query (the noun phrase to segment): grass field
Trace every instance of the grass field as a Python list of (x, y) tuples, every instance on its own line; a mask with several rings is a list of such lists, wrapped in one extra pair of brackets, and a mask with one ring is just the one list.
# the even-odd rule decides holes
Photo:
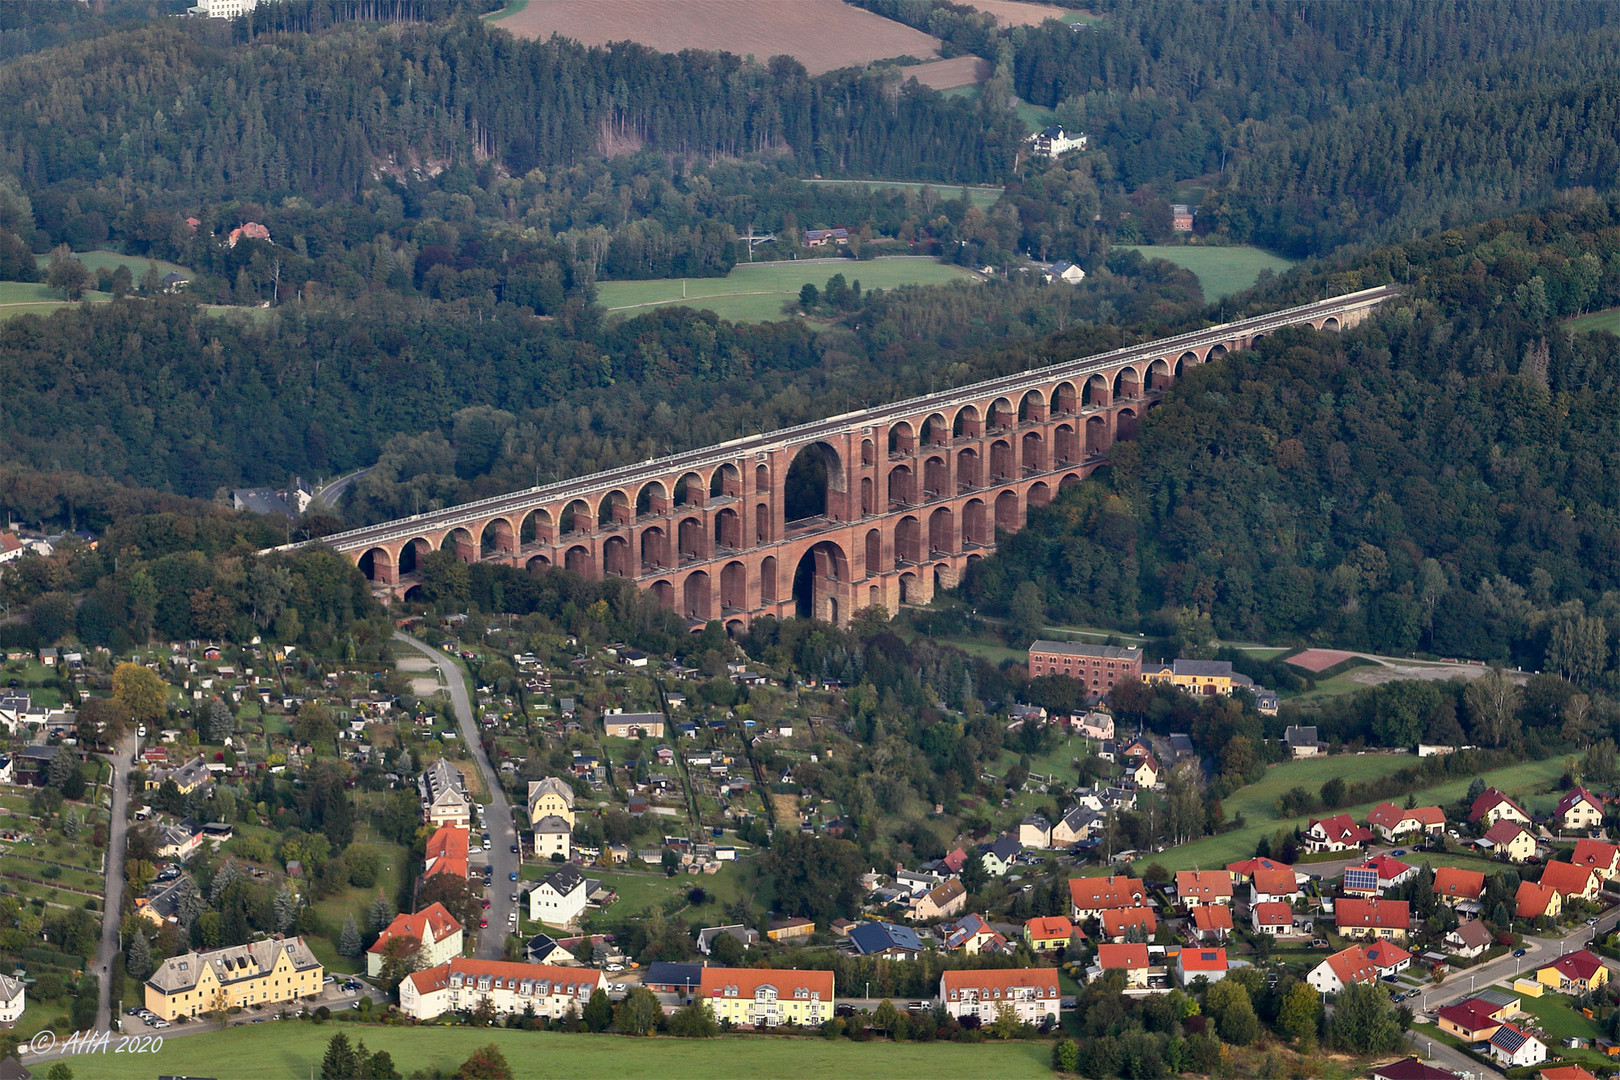
[[(75, 1080), (123, 1080), (133, 1075), (217, 1076), (240, 1080), (301, 1080), (317, 1071), (328, 1040), (339, 1030), (373, 1050), (386, 1050), (403, 1074), (451, 1075), (476, 1047), (497, 1043), (517, 1077), (553, 1080), (631, 1080), (710, 1080), (718, 1076), (793, 1076), (797, 1080), (890, 1076), (1034, 1078), (1051, 1076), (1049, 1043), (1041, 1041), (978, 1044), (865, 1042), (737, 1036), (716, 1040), (633, 1040), (616, 1036), (529, 1032), (461, 1027), (390, 1027), (370, 1025), (270, 1021), (225, 1031), (166, 1039), (160, 1051), (134, 1059), (109, 1053), (78, 1056), (69, 1060)], [(32, 1066), (36, 1076), (43, 1076), (47, 1065)]]
[(1191, 271), (1199, 278), (1206, 300), (1220, 299), (1252, 287), (1263, 268), (1281, 274), (1293, 265), (1291, 261), (1254, 247), (1191, 247), (1175, 245), (1142, 245), (1133, 247), (1146, 258), (1162, 258)]
[(628, 38), (666, 53), (690, 49), (725, 51), (741, 56), (752, 55), (762, 62), (775, 55), (794, 55), (813, 76), (838, 68), (905, 56), (931, 61), (939, 56), (940, 39), (905, 25), (836, 0), (797, 0), (793, 3), (761, 3), (756, 0), (573, 0), (567, 3), (510, 4), (491, 20), (520, 37), (544, 40), (557, 33), (594, 46)]
[[(54, 311), (75, 306), (77, 302), (65, 301), (60, 292), (40, 282), (0, 282), (0, 320), (24, 314), (34, 314), (47, 315)], [(105, 303), (111, 300), (111, 295), (101, 292), (91, 291), (86, 293), (82, 303)]]
[(970, 204), (986, 210), (1001, 198), (1003, 188), (993, 186), (955, 186), (908, 181), (873, 180), (805, 179), (804, 183), (820, 185), (853, 185), (878, 189), (901, 189), (919, 191), (926, 187), (931, 188), (944, 200), (958, 198), (965, 190)]
[(1620, 308), (1613, 308), (1603, 311), (1597, 312), (1571, 320), (1565, 323), (1566, 328), (1573, 332), (1605, 331), (1620, 336)]
[[(1282, 793), (1297, 784), (1315, 795), (1324, 781), (1337, 775), (1351, 782), (1393, 772), (1416, 759), (1386, 755), (1339, 755), (1285, 763), (1269, 769), (1265, 778), (1234, 793), (1222, 803), (1228, 821), (1241, 811), (1247, 820), (1244, 828), (1200, 839), (1141, 860), (1160, 863), (1170, 870), (1217, 867), (1252, 855), (1257, 841), (1282, 826), (1307, 825), (1308, 818), (1277, 819), (1273, 803)], [(1563, 756), (1508, 766), (1481, 774), (1484, 781), (1518, 798), (1559, 777), (1565, 765)], [(1419, 805), (1454, 803), (1466, 793), (1471, 778), (1460, 778), (1414, 793)], [(1361, 820), (1377, 800), (1337, 809)]]
[(627, 315), (658, 306), (683, 305), (713, 311), (722, 318), (743, 322), (763, 322), (783, 319), (782, 305), (796, 296), (805, 282), (820, 287), (833, 275), (842, 273), (847, 281), (860, 280), (863, 289), (893, 287), (909, 284), (939, 284), (960, 280), (976, 280), (971, 272), (926, 258), (901, 257), (861, 261), (839, 259), (753, 265), (740, 264), (725, 278), (662, 279), (603, 283), (598, 286), (598, 304)]
[[(74, 257), (94, 274), (104, 269), (111, 271), (121, 264), (127, 266), (138, 285), (149, 263), (155, 264), (160, 276), (176, 271), (188, 277), (193, 276), (190, 270), (172, 262), (140, 256), (131, 256), (108, 250), (98, 249), (74, 253)], [(50, 255), (36, 256), (39, 266), (43, 269), (49, 266)]]

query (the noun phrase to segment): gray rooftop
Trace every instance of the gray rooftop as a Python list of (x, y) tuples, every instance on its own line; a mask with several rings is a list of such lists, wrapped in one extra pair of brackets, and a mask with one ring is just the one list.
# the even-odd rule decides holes
[(1133, 646), (1124, 647), (1118, 646), (1095, 645), (1085, 643), (1036, 640), (1029, 647), (1029, 651), (1067, 655), (1114, 659), (1134, 660), (1140, 657), (1141, 648)]

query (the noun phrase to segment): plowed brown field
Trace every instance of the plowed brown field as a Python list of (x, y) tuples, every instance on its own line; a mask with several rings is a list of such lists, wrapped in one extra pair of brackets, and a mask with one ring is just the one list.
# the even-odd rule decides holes
[(923, 85), (938, 90), (974, 85), (989, 79), (993, 69), (990, 62), (977, 56), (965, 55), (914, 66), (899, 68), (902, 78), (914, 77)]
[(939, 56), (938, 38), (836, 0), (530, 0), (526, 7), (496, 22), (519, 37), (545, 39), (556, 33), (594, 46), (629, 39), (669, 53), (691, 48), (754, 56), (761, 61), (780, 54), (793, 55), (812, 74), (904, 55), (928, 60)]
[(968, 6), (993, 15), (1000, 26), (1037, 25), (1047, 19), (1061, 19), (1064, 15), (1073, 14), (1071, 10), (1050, 5), (1019, 0), (961, 0)]

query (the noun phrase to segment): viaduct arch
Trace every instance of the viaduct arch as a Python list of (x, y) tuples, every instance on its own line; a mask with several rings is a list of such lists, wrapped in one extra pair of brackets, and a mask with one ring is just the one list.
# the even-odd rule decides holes
[(714, 618), (738, 630), (760, 615), (811, 616), (843, 625), (859, 609), (927, 603), (938, 589), (953, 587), (969, 563), (995, 550), (995, 533), (1017, 531), (1031, 507), (1044, 504), (1104, 463), (1114, 442), (1131, 439), (1141, 415), (1193, 366), (1221, 358), (1284, 326), (1334, 330), (1355, 326), (1398, 292), (1385, 286), (790, 428), (333, 535), (320, 540), (356, 562), (386, 599), (406, 596), (422, 554), (447, 549), (465, 561), (491, 560), (531, 569), (559, 565), (586, 575), (628, 577), (698, 626)]

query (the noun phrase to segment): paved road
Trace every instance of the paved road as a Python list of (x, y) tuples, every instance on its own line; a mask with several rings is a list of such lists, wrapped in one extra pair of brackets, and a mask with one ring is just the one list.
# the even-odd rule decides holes
[(95, 962), (100, 987), (96, 1031), (109, 1031), (112, 1014), (112, 997), (111, 964), (120, 947), (119, 931), (125, 878), (124, 870), (128, 807), (128, 781), (137, 742), (135, 735), (129, 733), (109, 757), (112, 766), (111, 805), (107, 847), (102, 939)]
[(374, 469), (376, 465), (371, 465), (359, 469), (330, 481), (314, 493), (312, 501), (318, 501), (331, 510), (336, 510), (349, 485)]
[(509, 849), (518, 842), (510, 808), (495, 772), (484, 750), (461, 669), (453, 660), (418, 639), (396, 632), (395, 639), (430, 657), (444, 677), (456, 716), (461, 737), (476, 761), (490, 795), (483, 817), (483, 824), (492, 841), (483, 857), (493, 868), (493, 883), (486, 893), (491, 906), (484, 912), (490, 927), (477, 931), (477, 944), (474, 955), (481, 959), (502, 960), (506, 958), (506, 934), (510, 916), (516, 907), (509, 898), (519, 885), (510, 881), (508, 877), (519, 869), (520, 857)]

